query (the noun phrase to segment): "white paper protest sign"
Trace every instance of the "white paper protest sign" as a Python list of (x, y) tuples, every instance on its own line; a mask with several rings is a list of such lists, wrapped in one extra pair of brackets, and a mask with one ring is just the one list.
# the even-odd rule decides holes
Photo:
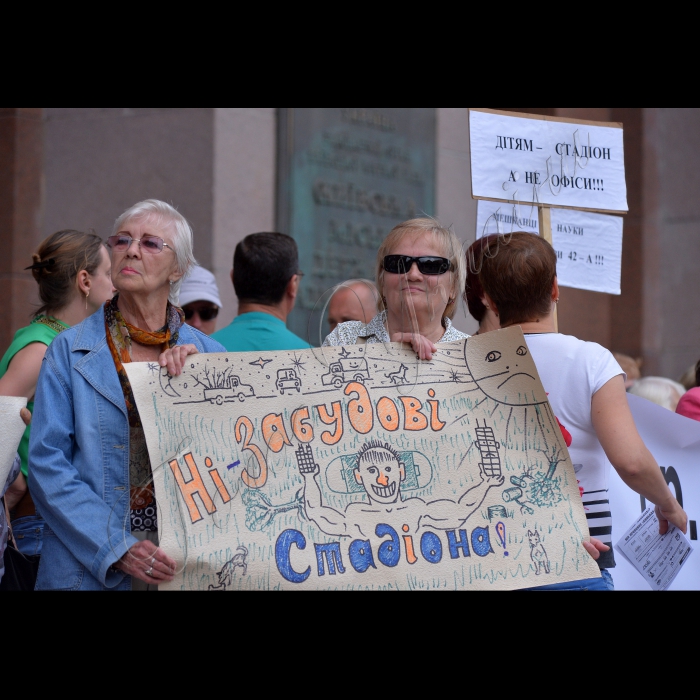
[[(552, 244), (557, 254), (557, 278), (561, 286), (613, 294), (621, 294), (622, 217), (574, 210), (552, 208), (551, 213)], [(476, 238), (497, 233), (506, 235), (515, 231), (522, 231), (539, 234), (537, 207), (532, 206), (478, 199), (477, 210)]]
[(621, 293), (621, 266), (623, 221), (621, 217), (574, 210), (551, 209), (552, 244), (557, 254), (557, 273), (559, 284), (563, 286), (618, 295)]
[(628, 211), (624, 166), (623, 131), (619, 126), (590, 123), (576, 123), (572, 121), (532, 115), (523, 116), (470, 109), (470, 133), (472, 197), (544, 204), (555, 207), (579, 208), (613, 212)]
[(27, 405), (27, 399), (23, 397), (14, 397), (0, 396), (0, 418), (3, 428), (0, 434), (0, 489), (4, 485), (14, 461), (17, 448), (25, 429), (25, 425), (20, 416), (20, 410)]
[(524, 205), (486, 200), (477, 200), (476, 240), (491, 234), (505, 234), (517, 231), (524, 231), (539, 235), (538, 210), (534, 205)]
[[(687, 513), (689, 519), (687, 536), (693, 549), (698, 547), (697, 522), (700, 518), (700, 422), (678, 415), (643, 398), (628, 394), (628, 401), (638, 430), (644, 442), (661, 468), (666, 480)], [(649, 504), (625, 484), (612, 468), (608, 493), (613, 520), (613, 541), (628, 530)], [(611, 570), (616, 590), (649, 590), (649, 584), (625, 557), (616, 552), (616, 567)], [(700, 556), (688, 556), (687, 561), (667, 590), (700, 590)]]

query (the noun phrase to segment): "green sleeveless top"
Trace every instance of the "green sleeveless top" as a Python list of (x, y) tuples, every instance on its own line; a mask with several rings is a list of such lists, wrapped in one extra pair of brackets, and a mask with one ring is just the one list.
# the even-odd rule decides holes
[[(20, 329), (16, 333), (10, 346), (0, 361), (0, 377), (4, 376), (11, 361), (17, 352), (34, 342), (40, 342), (48, 346), (55, 337), (69, 326), (54, 318), (41, 315), (34, 318), (28, 326)], [(21, 461), (21, 471), (27, 478), (28, 449), (30, 426), (27, 426), (20, 442), (18, 449)], [(26, 406), (32, 413), (34, 401), (30, 401)]]

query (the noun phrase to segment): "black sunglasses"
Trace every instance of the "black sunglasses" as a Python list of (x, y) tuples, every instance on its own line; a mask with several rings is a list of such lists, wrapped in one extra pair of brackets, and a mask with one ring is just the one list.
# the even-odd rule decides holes
[(183, 309), (185, 316), (186, 320), (190, 321), (196, 312), (202, 321), (209, 321), (217, 317), (219, 310), (217, 307), (209, 307), (201, 309)]
[(420, 272), (426, 275), (441, 275), (453, 269), (451, 262), (445, 257), (427, 256), (413, 257), (405, 255), (388, 255), (384, 257), (383, 266), (385, 271), (396, 274), (405, 274), (410, 270), (414, 262), (416, 263)]

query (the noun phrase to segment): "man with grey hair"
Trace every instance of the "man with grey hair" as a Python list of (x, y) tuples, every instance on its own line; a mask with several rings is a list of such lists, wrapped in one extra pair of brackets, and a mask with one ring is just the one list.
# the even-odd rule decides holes
[(365, 279), (354, 279), (337, 285), (329, 302), (328, 309), (328, 321), (331, 333), (338, 324), (349, 321), (359, 321), (366, 324), (377, 314), (378, 291), (374, 283)]

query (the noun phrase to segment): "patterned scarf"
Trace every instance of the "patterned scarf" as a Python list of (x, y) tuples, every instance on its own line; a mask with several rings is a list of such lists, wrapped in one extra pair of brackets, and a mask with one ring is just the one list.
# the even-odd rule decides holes
[(157, 530), (151, 467), (146, 445), (145, 436), (128, 377), (123, 365), (131, 361), (131, 353), (132, 341), (144, 345), (159, 345), (163, 351), (176, 344), (180, 329), (184, 322), (184, 314), (181, 309), (168, 303), (166, 310), (166, 325), (158, 331), (145, 331), (126, 322), (119, 310), (117, 305), (119, 294), (104, 304), (105, 325), (107, 341), (116, 368), (126, 404), (130, 429), (130, 500), (132, 512), (132, 530)]

